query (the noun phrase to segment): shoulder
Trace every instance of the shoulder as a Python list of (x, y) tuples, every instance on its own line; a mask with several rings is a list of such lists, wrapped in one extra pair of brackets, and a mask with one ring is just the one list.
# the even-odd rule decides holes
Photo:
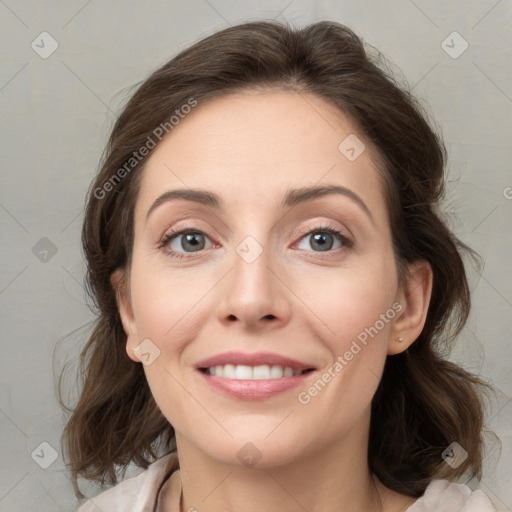
[(472, 491), (467, 485), (450, 482), (447, 480), (433, 480), (426, 489), (424, 495), (413, 504), (406, 512), (495, 512), (496, 510), (489, 499), (482, 490)]
[(115, 486), (86, 501), (76, 512), (103, 512), (106, 510), (114, 510), (118, 512), (152, 512), (154, 509), (159, 490), (162, 485), (171, 473), (178, 468), (178, 461), (176, 452), (171, 452), (152, 463), (148, 468), (136, 476), (127, 479)]

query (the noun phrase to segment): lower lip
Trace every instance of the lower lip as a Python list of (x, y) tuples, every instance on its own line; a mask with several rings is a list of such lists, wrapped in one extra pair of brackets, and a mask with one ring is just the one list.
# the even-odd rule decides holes
[(264, 379), (248, 380), (232, 379), (210, 375), (198, 370), (196, 370), (209, 386), (214, 390), (228, 397), (245, 400), (264, 400), (304, 384), (304, 381), (310, 377), (315, 372), (311, 371), (296, 376), (271, 379)]

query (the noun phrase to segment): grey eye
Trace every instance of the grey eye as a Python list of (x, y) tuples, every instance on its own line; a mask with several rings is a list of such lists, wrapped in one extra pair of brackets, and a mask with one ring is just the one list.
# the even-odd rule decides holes
[[(300, 243), (302, 244), (305, 241), (309, 241), (311, 248), (315, 251), (322, 252), (329, 251), (341, 247), (341, 243), (334, 234), (327, 232), (319, 230), (311, 233), (305, 236)], [(299, 249), (312, 250), (306, 247), (301, 247), (299, 243)], [(338, 241), (338, 247), (334, 247), (336, 241)]]
[(175, 236), (173, 240), (169, 244), (171, 249), (178, 252), (182, 251), (189, 252), (196, 252), (201, 250), (205, 248), (206, 244), (206, 237), (203, 233), (197, 232), (187, 232)]

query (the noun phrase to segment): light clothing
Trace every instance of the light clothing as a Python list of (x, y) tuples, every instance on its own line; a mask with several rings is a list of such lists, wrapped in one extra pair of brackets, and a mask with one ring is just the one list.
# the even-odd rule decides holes
[[(181, 482), (177, 452), (175, 451), (153, 462), (149, 467), (137, 476), (127, 479), (86, 502), (79, 508), (78, 512), (159, 512), (158, 504), (161, 489), (168, 479), (166, 486), (166, 502), (172, 503), (171, 509), (164, 512), (180, 512)], [(446, 480), (433, 480), (428, 486), (423, 496), (416, 501), (406, 512), (496, 512), (489, 499), (481, 490), (472, 491), (467, 485), (452, 483)]]
[(495, 512), (496, 510), (484, 492), (480, 490), (473, 491), (466, 485), (462, 484), (452, 483), (446, 480), (434, 480), (428, 486), (423, 496), (407, 509), (407, 512)]

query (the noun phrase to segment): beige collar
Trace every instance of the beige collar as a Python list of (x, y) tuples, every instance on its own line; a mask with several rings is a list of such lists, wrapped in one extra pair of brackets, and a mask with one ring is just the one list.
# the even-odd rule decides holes
[(181, 512), (182, 487), (181, 474), (179, 469), (176, 469), (171, 475), (163, 484), (158, 495), (157, 503), (155, 508), (155, 512)]

